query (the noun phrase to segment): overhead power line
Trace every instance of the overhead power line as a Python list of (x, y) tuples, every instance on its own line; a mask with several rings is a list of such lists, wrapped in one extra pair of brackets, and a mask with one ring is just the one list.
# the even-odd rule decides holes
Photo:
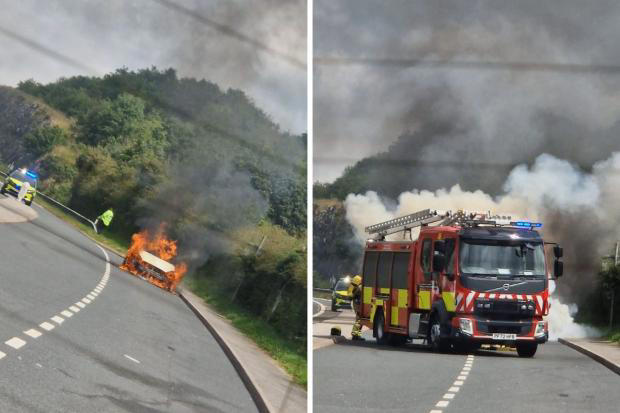
[(227, 36), (235, 39), (239, 41), (250, 45), (264, 52), (279, 58), (296, 67), (306, 70), (307, 66), (305, 62), (297, 57), (283, 51), (276, 49), (245, 34), (240, 32), (229, 26), (215, 21), (194, 11), (174, 2), (167, 0), (151, 0), (164, 7), (194, 19), (207, 26)]
[(0, 33), (11, 39), (20, 43), (31, 49), (66, 65), (75, 67), (94, 75), (99, 73), (97, 70), (85, 64), (80, 61), (58, 52), (42, 44), (24, 36), (2, 27), (0, 27)]
[(590, 64), (539, 62), (490, 61), (413, 58), (392, 58), (358, 57), (318, 56), (313, 59), (314, 64), (324, 66), (380, 66), (410, 68), (414, 67), (427, 68), (449, 68), (469, 70), (493, 70), (570, 73), (579, 74), (589, 74), (593, 73), (610, 74), (620, 73), (620, 65), (604, 64)]

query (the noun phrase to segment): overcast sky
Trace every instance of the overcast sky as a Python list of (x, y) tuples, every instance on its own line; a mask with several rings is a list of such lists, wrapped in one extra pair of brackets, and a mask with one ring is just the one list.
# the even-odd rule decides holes
[[(579, 64), (586, 65), (620, 65), (620, 3), (613, 1), (554, 0), (548, 1), (479, 0), (475, 1), (347, 0), (314, 0), (314, 7), (314, 180), (331, 181), (339, 176), (345, 167), (366, 156), (385, 150), (404, 132), (413, 133), (432, 117), (455, 120), (450, 130), (464, 148), (474, 148), (478, 158), (482, 162), (508, 163), (548, 149), (540, 146), (552, 129), (554, 142), (562, 146), (562, 132), (567, 135), (566, 144), (560, 154), (570, 154), (572, 143), (598, 137), (608, 143), (618, 141), (620, 110), (620, 70), (563, 72), (554, 70), (497, 69), (492, 67), (406, 66), (389, 64), (375, 65), (324, 64), (320, 57), (353, 57), (452, 61)], [(444, 146), (423, 143), (417, 156), (422, 160), (431, 160), (446, 155), (444, 160), (460, 159), (459, 150), (448, 150), (440, 136), (429, 136), (425, 140), (438, 139)], [(590, 164), (598, 157), (607, 157), (611, 146), (600, 144), (598, 153), (589, 153), (585, 162)]]
[[(301, 0), (60, 0), (0, 0), (0, 84), (15, 86), (20, 81), (31, 78), (43, 83), (75, 75), (105, 74), (123, 66), (133, 69), (152, 67), (177, 69), (180, 76), (203, 78), (215, 82), (225, 89), (229, 87), (242, 89), (285, 130), (295, 133), (306, 132), (306, 71), (303, 67), (306, 59), (306, 2)], [(66, 57), (68, 61), (48, 55), (39, 46)], [(183, 10), (174, 9), (175, 3), (194, 13), (193, 17)]]

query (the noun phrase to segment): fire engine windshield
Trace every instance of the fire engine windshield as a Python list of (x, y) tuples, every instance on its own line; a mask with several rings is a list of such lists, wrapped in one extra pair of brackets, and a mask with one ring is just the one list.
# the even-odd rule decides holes
[(488, 276), (500, 278), (529, 277), (544, 278), (545, 274), (544, 248), (542, 243), (528, 242), (514, 242), (494, 240), (480, 240), (462, 239), (460, 246), (460, 267), (463, 275)]

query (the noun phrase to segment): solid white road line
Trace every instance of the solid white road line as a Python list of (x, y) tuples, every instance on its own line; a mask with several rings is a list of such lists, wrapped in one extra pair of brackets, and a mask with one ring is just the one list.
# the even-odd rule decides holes
[(60, 325), (61, 324), (65, 321), (64, 320), (62, 317), (58, 316), (55, 316), (50, 319)]
[(19, 349), (25, 345), (26, 343), (27, 342), (17, 337), (13, 337), (5, 342), (5, 344), (15, 349)]
[(36, 339), (42, 335), (42, 333), (35, 329), (29, 329), (31, 330), (24, 331), (24, 334)]
[(326, 308), (324, 305), (319, 302), (315, 300), (312, 301), (320, 306), (320, 311), (316, 314), (313, 315), (313, 318), (321, 315), (325, 312)]
[(54, 325), (48, 322), (44, 322), (39, 325), (43, 330), (50, 331), (54, 329), (55, 327)]

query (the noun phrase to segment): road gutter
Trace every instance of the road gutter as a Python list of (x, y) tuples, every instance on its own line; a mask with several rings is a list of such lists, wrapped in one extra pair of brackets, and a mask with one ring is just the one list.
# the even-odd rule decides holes
[[(588, 356), (611, 370), (616, 374), (620, 375), (620, 365), (611, 360), (607, 358), (603, 355), (580, 344), (576, 342), (560, 338), (559, 337), (558, 341), (563, 344), (583, 354)], [(620, 348), (618, 351), (620, 352)]]
[(293, 383), (289, 376), (265, 353), (246, 337), (235, 329), (226, 319), (209, 308), (204, 301), (187, 289), (179, 288), (177, 291), (180, 297), (206, 327), (218, 343), (239, 375), (250, 394), (260, 412), (265, 413), (288, 412), (305, 412), (307, 408), (307, 393)]

